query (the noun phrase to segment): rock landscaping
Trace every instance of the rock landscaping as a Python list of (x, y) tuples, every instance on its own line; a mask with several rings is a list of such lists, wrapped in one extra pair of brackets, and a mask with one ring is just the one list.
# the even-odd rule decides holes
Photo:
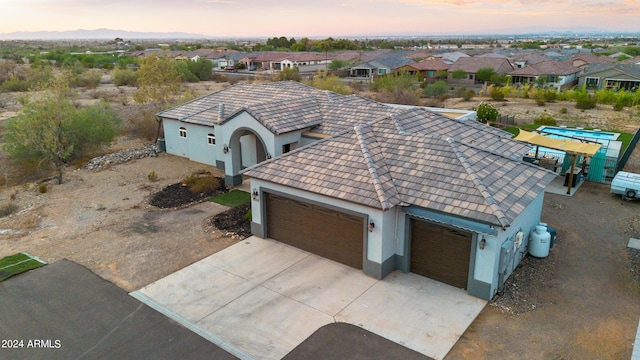
[(140, 159), (148, 157), (158, 157), (158, 150), (157, 145), (151, 144), (138, 148), (125, 150), (117, 152), (94, 158), (85, 164), (82, 168), (84, 169), (96, 171), (101, 170), (107, 167), (128, 162), (135, 159)]

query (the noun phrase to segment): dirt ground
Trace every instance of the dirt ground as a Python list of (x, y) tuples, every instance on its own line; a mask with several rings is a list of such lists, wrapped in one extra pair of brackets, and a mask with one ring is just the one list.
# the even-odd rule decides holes
[(610, 195), (608, 186), (594, 183), (584, 183), (573, 197), (550, 194), (546, 195), (541, 219), (557, 229), (557, 240), (548, 258), (544, 262), (551, 261), (546, 279), (529, 284), (528, 288), (519, 290), (530, 293), (539, 305), (535, 309), (519, 316), (514, 316), (496, 307), (487, 306), (450, 352), (447, 359), (630, 359), (640, 312), (640, 284), (631, 277), (627, 246), (630, 237), (640, 237), (640, 201), (624, 201), (620, 196)]
[[(23, 250), (50, 263), (64, 257), (87, 267), (102, 277), (129, 291), (135, 290), (237, 242), (237, 238), (218, 232), (204, 231), (205, 220), (229, 208), (208, 201), (179, 210), (162, 210), (148, 205), (148, 199), (150, 195), (196, 171), (203, 169), (203, 165), (162, 153), (159, 157), (141, 159), (119, 165), (97, 172), (81, 169), (67, 171), (63, 185), (49, 185), (47, 193), (41, 194), (35, 185), (6, 189), (0, 193), (0, 202), (15, 198), (14, 202), (19, 206), (18, 212), (8, 217), (0, 218), (0, 258)], [(149, 181), (146, 175), (155, 170), (160, 178), (155, 182)], [(224, 176), (220, 171), (217, 176)]]

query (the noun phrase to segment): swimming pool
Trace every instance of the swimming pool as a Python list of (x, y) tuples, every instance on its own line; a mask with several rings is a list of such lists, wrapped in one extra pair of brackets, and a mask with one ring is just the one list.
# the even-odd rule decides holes
[[(604, 150), (608, 149), (611, 141), (616, 141), (620, 134), (611, 132), (605, 132), (598, 130), (586, 130), (578, 128), (552, 127), (553, 126), (541, 126), (536, 130), (542, 135), (558, 139), (581, 139), (595, 141), (603, 145)], [(559, 158), (563, 158), (565, 154), (565, 151), (540, 147), (537, 150), (535, 146), (527, 153), (531, 154), (535, 154), (536, 150), (540, 154)]]
[(558, 135), (556, 136), (550, 136), (556, 138), (578, 138), (591, 140), (595, 141), (604, 140), (610, 141), (613, 140), (617, 140), (620, 134), (611, 132), (605, 132), (598, 130), (586, 130), (578, 128), (552, 127), (550, 126), (542, 126), (537, 129), (541, 134), (546, 135)]

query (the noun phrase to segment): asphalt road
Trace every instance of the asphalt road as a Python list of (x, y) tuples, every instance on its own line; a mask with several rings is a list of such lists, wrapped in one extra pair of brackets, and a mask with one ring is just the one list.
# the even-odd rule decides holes
[(236, 359), (232, 355), (128, 295), (125, 291), (102, 279), (85, 268), (69, 260), (61, 260), (43, 267), (14, 277), (0, 283), (0, 359), (216, 359)]

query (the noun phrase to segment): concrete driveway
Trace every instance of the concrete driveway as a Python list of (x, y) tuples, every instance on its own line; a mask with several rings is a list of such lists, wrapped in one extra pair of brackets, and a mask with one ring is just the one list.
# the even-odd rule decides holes
[(443, 358), (488, 302), (468, 295), (464, 291), (414, 274), (406, 274), (396, 271), (380, 281), (366, 276), (362, 272), (273, 240), (251, 237), (130, 294), (240, 358), (269, 359), (280, 359), (324, 325), (340, 322), (356, 325), (401, 345), (436, 359)]

